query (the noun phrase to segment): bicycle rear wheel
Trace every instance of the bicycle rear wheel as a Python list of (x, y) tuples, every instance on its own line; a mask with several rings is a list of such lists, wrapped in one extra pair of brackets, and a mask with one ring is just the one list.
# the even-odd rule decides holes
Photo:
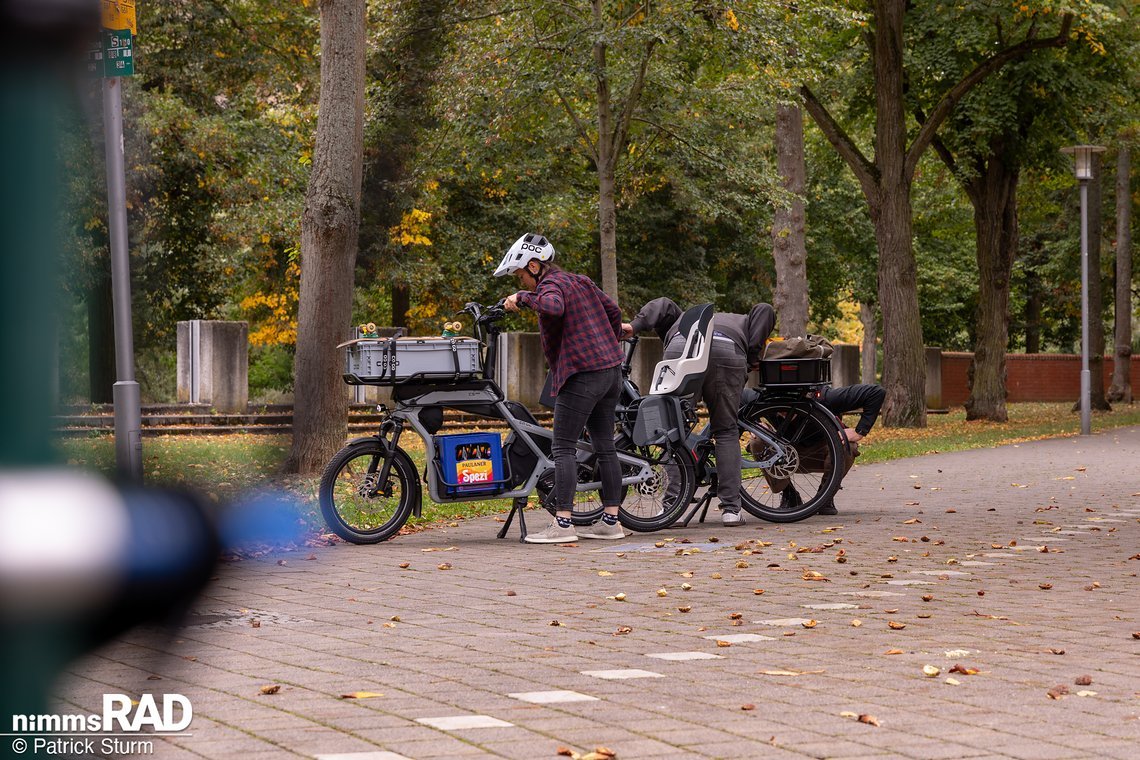
[(744, 421), (761, 429), (784, 446), (784, 454), (765, 468), (759, 468), (754, 462), (769, 460), (777, 451), (772, 444), (745, 431), (741, 437), (743, 459), (741, 485), (742, 507), (748, 512), (762, 519), (775, 522), (794, 522), (812, 515), (836, 493), (842, 480), (845, 442), (841, 442), (842, 430), (830, 413), (806, 401), (773, 399), (755, 404), (745, 412)]
[[(669, 527), (678, 519), (690, 502), (695, 488), (695, 462), (692, 454), (685, 446), (669, 442), (664, 445), (637, 447), (624, 434), (616, 442), (618, 450), (641, 457), (648, 461), (653, 474), (649, 480), (639, 484), (623, 487), (623, 499), (619, 512), (619, 520), (624, 527), (639, 532), (651, 532)], [(639, 473), (639, 467), (623, 464), (623, 477)]]

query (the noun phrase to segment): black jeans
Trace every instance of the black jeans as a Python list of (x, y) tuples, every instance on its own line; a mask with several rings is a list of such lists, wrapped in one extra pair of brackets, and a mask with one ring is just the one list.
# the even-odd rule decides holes
[(552, 450), (555, 467), (555, 503), (558, 510), (573, 511), (578, 477), (577, 442), (583, 430), (588, 430), (597, 456), (598, 469), (600, 473), (602, 505), (617, 506), (621, 504), (621, 473), (614, 443), (615, 421), (615, 408), (619, 398), (621, 378), (619, 366), (608, 369), (577, 373), (568, 378), (555, 398)]

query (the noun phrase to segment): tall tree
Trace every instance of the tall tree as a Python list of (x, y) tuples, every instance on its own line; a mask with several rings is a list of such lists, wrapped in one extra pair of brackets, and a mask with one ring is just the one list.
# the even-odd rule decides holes
[(810, 86), (800, 88), (808, 112), (857, 177), (869, 207), (879, 254), (879, 302), (883, 317), (884, 385), (888, 395), (884, 406), (884, 424), (898, 426), (924, 426), (926, 422), (923, 341), (919, 313), (916, 263), (912, 243), (913, 226), (911, 191), (919, 161), (939, 129), (965, 95), (1004, 65), (1040, 48), (1066, 44), (1074, 15), (1066, 12), (1055, 25), (1057, 34), (1039, 39), (1039, 24), (1029, 25), (1021, 39), (978, 54), (972, 67), (942, 89), (942, 95), (923, 123), (911, 133), (908, 129), (907, 78), (924, 72), (908, 72), (906, 65), (907, 42), (904, 26), (911, 5), (905, 0), (874, 0), (869, 5), (871, 24), (864, 37), (874, 90), (874, 159), (867, 159), (858, 143), (847, 133)]
[(322, 0), (320, 7), (321, 69), (319, 112), (312, 165), (302, 218), (301, 269), (296, 360), (293, 443), (283, 469), (288, 472), (312, 473), (320, 469), (345, 441), (348, 398), (340, 377), (338, 344), (344, 337), (350, 322), (359, 229), (363, 155), (365, 44), (365, 0)]
[(775, 143), (777, 170), (788, 198), (777, 199), (773, 214), (772, 243), (776, 274), (776, 284), (773, 303), (778, 315), (781, 334), (787, 336), (806, 335), (808, 312), (808, 285), (804, 195), (806, 187), (803, 122), (803, 112), (796, 104), (776, 104)]
[(1117, 156), (1115, 189), (1116, 209), (1116, 255), (1115, 278), (1114, 363), (1112, 383), (1107, 393), (1107, 401), (1114, 402), (1132, 403), (1133, 397), (1130, 370), (1132, 347), (1131, 319), (1132, 315), (1132, 295), (1131, 291), (1132, 269), (1131, 215), (1132, 199), (1130, 181), (1130, 146), (1131, 134), (1125, 132), (1120, 135)]

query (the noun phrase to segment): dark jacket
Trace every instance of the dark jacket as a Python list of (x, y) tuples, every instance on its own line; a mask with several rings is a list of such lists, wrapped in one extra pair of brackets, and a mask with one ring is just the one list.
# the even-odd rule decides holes
[[(713, 337), (724, 337), (732, 340), (740, 351), (746, 355), (748, 366), (753, 366), (759, 361), (765, 342), (775, 326), (776, 318), (773, 307), (765, 303), (759, 303), (752, 307), (747, 315), (719, 312), (714, 314), (712, 323)], [(635, 333), (651, 330), (657, 333), (666, 346), (677, 331), (677, 324), (684, 311), (671, 299), (662, 297), (646, 303), (631, 322)]]

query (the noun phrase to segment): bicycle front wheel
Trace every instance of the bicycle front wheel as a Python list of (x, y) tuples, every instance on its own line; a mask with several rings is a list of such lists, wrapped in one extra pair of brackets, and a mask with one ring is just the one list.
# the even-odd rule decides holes
[[(415, 497), (419, 494), (417, 473), (406, 452), (398, 448), (391, 451), (379, 440), (367, 440), (349, 445), (336, 454), (326, 467), (319, 485), (319, 498), (322, 514), (331, 530), (346, 541), (358, 544), (372, 544), (386, 540), (400, 530), (413, 510)], [(386, 459), (391, 461), (384, 483), (379, 481)]]
[[(815, 514), (838, 490), (844, 471), (845, 442), (841, 442), (842, 430), (830, 413), (809, 403), (793, 400), (772, 400), (753, 405), (742, 420), (760, 429), (765, 435), (758, 437), (744, 430), (741, 437), (743, 463), (741, 483), (742, 508), (761, 519), (776, 522), (794, 522)], [(777, 456), (778, 450), (773, 441), (783, 446), (783, 455)], [(770, 462), (762, 469), (757, 462)]]

